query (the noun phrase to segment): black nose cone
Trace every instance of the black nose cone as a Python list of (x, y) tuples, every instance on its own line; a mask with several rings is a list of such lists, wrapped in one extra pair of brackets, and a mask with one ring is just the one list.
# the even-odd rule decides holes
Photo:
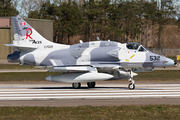
[(177, 65), (177, 63), (178, 62), (174, 61), (174, 65)]

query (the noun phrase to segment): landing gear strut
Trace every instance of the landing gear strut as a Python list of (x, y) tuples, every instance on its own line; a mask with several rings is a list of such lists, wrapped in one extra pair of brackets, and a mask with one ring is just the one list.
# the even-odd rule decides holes
[(129, 89), (131, 90), (135, 89), (135, 84), (134, 86), (135, 81), (133, 79), (132, 69), (130, 72), (130, 79), (129, 77), (128, 81), (131, 82), (128, 86)]

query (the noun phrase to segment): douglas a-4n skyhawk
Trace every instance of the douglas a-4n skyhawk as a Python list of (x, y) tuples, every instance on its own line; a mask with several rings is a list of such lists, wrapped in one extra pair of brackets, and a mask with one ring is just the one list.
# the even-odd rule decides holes
[(137, 75), (137, 74), (133, 72), (141, 72), (152, 71), (154, 67), (162, 67), (173, 66), (177, 63), (173, 60), (165, 57), (151, 52), (147, 50), (144, 46), (138, 43), (126, 43), (122, 44), (117, 42), (111, 41), (97, 41), (87, 42), (83, 43), (81, 40), (79, 44), (69, 45), (59, 44), (48, 41), (19, 16), (15, 16), (17, 17), (12, 17), (14, 32), (14, 39), (13, 44), (5, 44), (15, 48), (15, 52), (7, 56), (8, 62), (18, 62), (22, 65), (26, 65), (41, 66), (45, 68), (49, 68), (51, 72), (52, 71), (60, 72), (60, 74), (46, 77), (46, 80), (55, 82), (59, 82), (72, 83), (73, 88), (80, 88), (82, 83), (86, 83), (89, 88), (95, 87), (95, 82), (105, 80), (124, 79), (128, 79), (130, 83), (128, 86), (129, 89), (134, 89), (135, 87), (133, 77)]

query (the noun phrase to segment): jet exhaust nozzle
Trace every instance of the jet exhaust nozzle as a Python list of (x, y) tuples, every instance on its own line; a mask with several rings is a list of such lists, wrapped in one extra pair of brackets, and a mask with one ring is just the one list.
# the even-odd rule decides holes
[(19, 62), (20, 54), (20, 52), (19, 51), (15, 51), (14, 53), (8, 55), (7, 58), (8, 62), (12, 63), (16, 63)]

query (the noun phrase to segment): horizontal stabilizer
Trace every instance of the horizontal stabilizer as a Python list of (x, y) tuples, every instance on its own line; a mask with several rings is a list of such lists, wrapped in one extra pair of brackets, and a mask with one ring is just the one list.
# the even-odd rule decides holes
[(24, 45), (20, 45), (8, 44), (4, 44), (7, 46), (13, 47), (26, 48), (34, 49), (38, 48), (38, 46), (34, 46)]

